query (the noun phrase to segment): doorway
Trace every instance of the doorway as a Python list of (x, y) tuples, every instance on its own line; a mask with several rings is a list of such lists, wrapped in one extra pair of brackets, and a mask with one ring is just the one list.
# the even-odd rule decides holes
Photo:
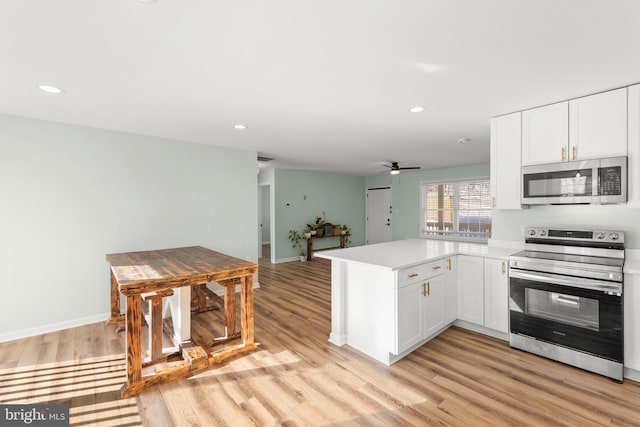
[(386, 242), (392, 240), (392, 208), (391, 187), (367, 188), (366, 201), (366, 244), (372, 244)]
[(268, 184), (263, 184), (258, 187), (259, 230), (258, 231), (258, 258), (264, 258), (272, 262), (272, 257), (273, 251), (272, 244), (273, 240), (271, 234), (272, 227), (271, 220), (271, 186)]

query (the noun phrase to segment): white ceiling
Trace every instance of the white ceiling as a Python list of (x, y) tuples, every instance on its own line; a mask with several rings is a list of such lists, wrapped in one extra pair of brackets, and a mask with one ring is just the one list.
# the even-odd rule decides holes
[[(150, 5), (131, 0), (0, 0), (0, 113), (250, 150), (275, 158), (270, 166), (372, 176), (385, 170), (383, 161), (400, 161), (402, 165), (420, 165), (425, 169), (489, 162), (489, 120), (492, 116), (640, 82), (640, 0), (276, 0), (266, 1), (160, 0)], [(40, 84), (57, 85), (67, 93), (53, 96), (37, 90)], [(415, 104), (427, 108), (421, 113), (407, 112)], [(232, 127), (239, 122), (249, 127), (241, 132)], [(462, 137), (471, 139), (469, 143), (457, 144)]]

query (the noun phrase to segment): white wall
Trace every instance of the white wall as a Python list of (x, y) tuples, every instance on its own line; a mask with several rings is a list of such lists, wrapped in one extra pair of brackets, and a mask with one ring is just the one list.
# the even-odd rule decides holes
[(0, 299), (0, 342), (7, 340), (105, 319), (109, 311), (109, 269), (104, 254), (121, 252), (198, 245), (257, 262), (257, 203), (256, 152), (236, 150), (0, 115), (0, 275), (2, 295)]
[(509, 240), (523, 242), (523, 228), (527, 226), (537, 226), (560, 227), (579, 229), (590, 229), (619, 230), (625, 232), (625, 247), (630, 248), (640, 249), (640, 210), (630, 208), (625, 205), (555, 205), (551, 206), (533, 206), (528, 209), (518, 210), (492, 210), (492, 239), (501, 240)]

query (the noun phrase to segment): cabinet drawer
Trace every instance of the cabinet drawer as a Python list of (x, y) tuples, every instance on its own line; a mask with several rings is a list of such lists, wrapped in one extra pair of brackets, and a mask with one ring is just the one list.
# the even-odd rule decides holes
[(419, 280), (425, 279), (449, 272), (450, 263), (449, 258), (445, 258), (407, 268), (398, 271), (398, 284), (400, 285)]

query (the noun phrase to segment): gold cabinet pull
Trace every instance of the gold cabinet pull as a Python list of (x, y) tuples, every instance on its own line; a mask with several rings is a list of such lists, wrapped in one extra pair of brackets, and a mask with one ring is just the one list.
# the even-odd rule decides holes
[(427, 295), (430, 295), (430, 282), (427, 282)]
[(451, 271), (452, 269), (452, 267), (451, 258), (448, 258), (448, 270)]
[(422, 285), (422, 295), (425, 296), (426, 296), (426, 285), (424, 282)]
[(418, 276), (418, 274), (416, 273), (412, 273), (414, 274), (409, 274), (408, 277), (412, 278)]
[(576, 160), (576, 146), (574, 146), (576, 145), (572, 146), (572, 160)]
[(502, 273), (503, 275), (506, 271), (506, 265), (504, 261), (502, 261)]
[(436, 266), (432, 266), (432, 270), (437, 270), (441, 268), (441, 266), (437, 265)]
[(562, 153), (562, 161), (565, 161), (565, 154), (566, 152), (565, 147), (562, 147), (561, 151)]

